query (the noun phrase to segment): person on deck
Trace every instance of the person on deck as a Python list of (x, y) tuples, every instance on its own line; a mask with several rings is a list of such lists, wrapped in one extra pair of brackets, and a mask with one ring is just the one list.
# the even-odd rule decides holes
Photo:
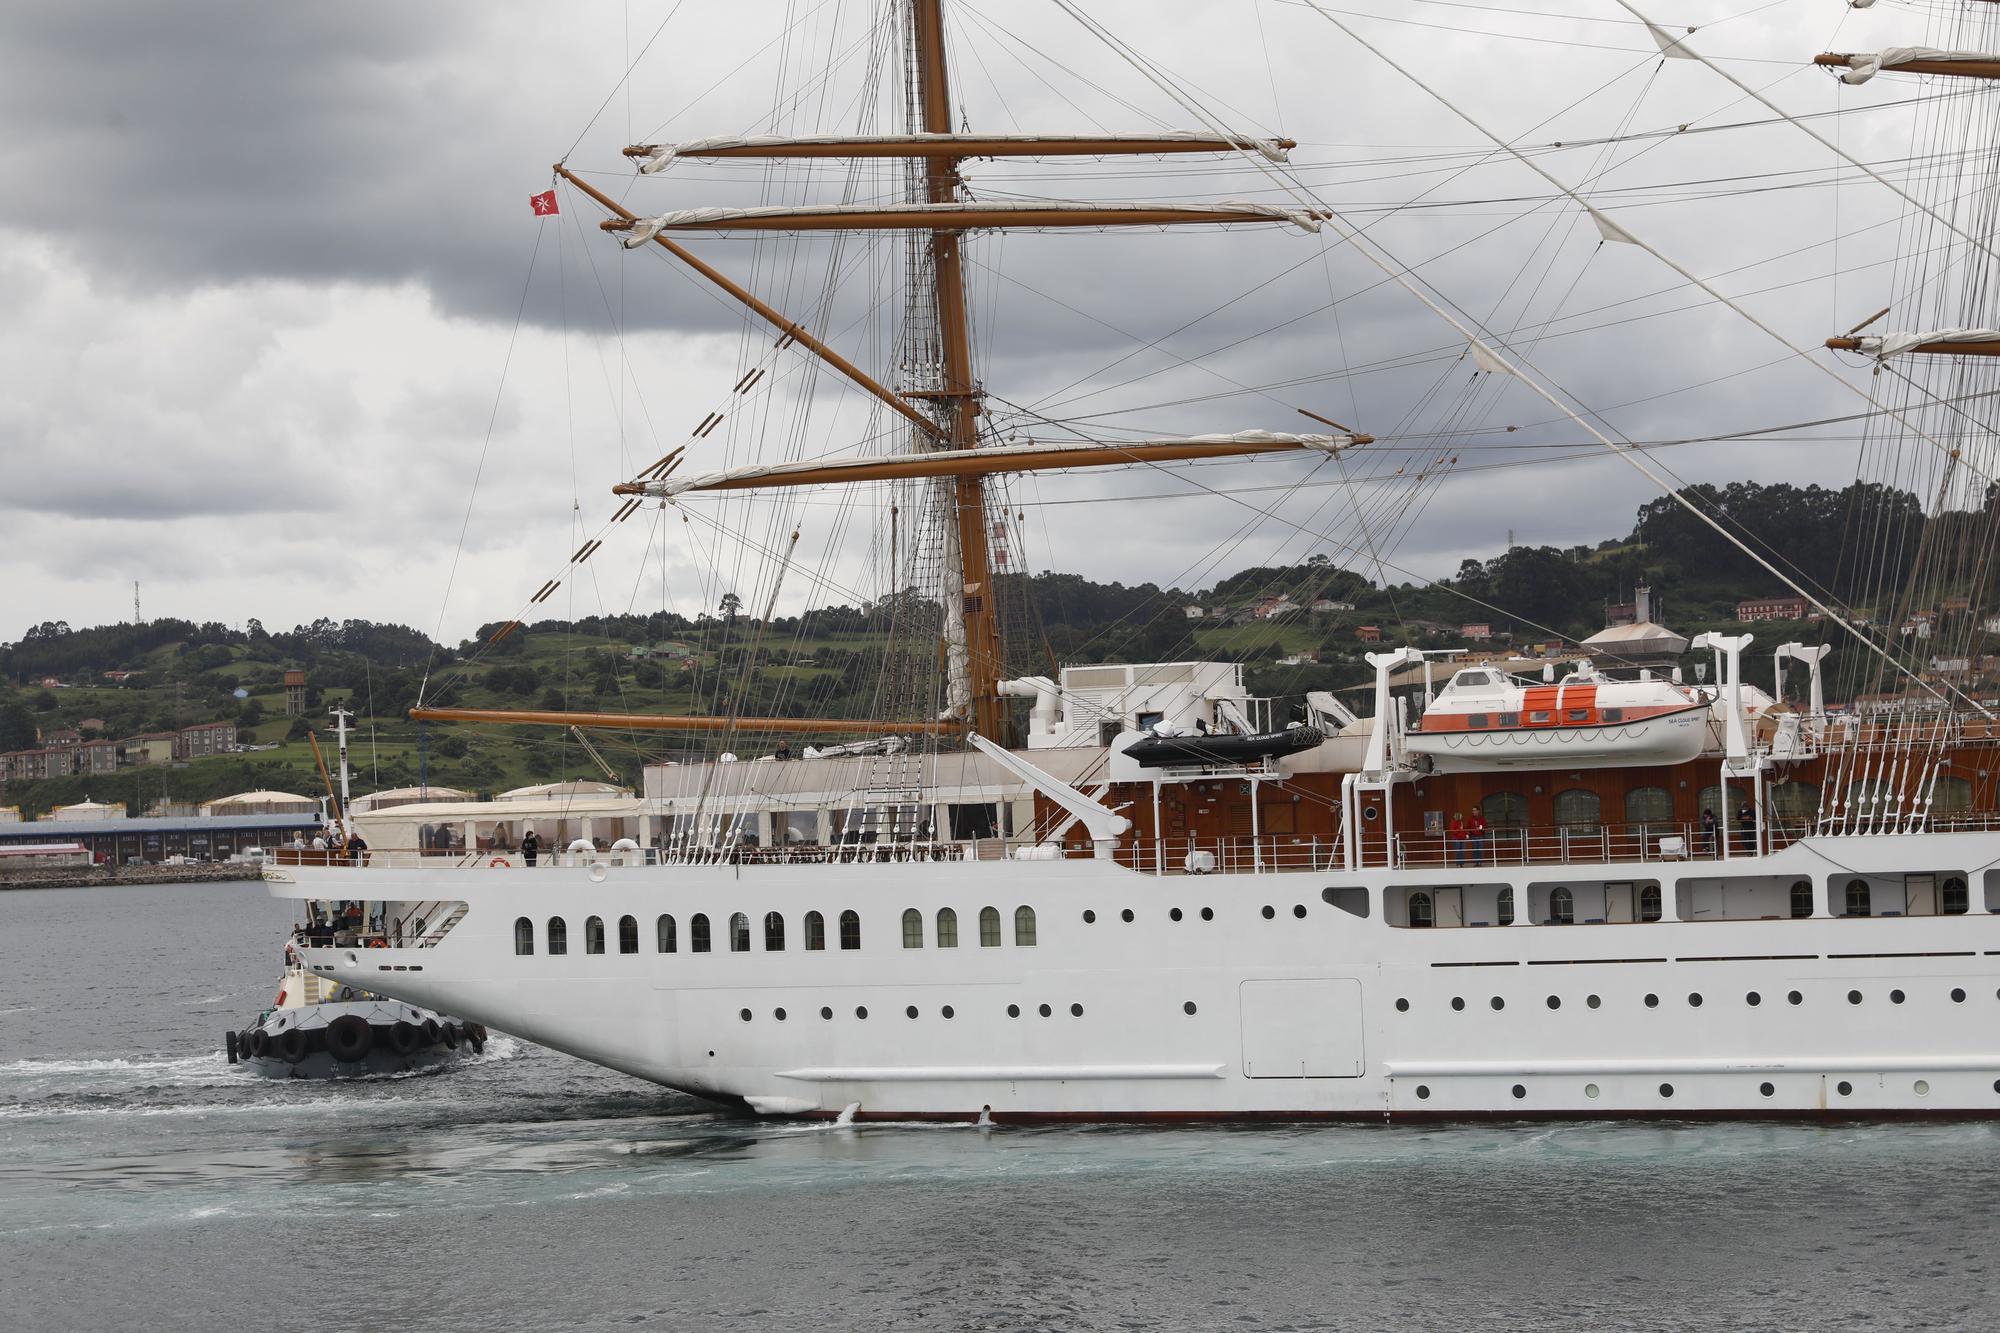
[(524, 833), (521, 839), (520, 848), (526, 866), (532, 867), (536, 865), (541, 843), (538, 834), (530, 827)]
[(1713, 809), (1704, 809), (1700, 820), (1701, 842), (1705, 855), (1714, 856), (1717, 850), (1716, 839), (1718, 822)]
[(1483, 866), (1488, 827), (1480, 811), (1476, 808), (1466, 823), (1466, 829), (1474, 866)]
[(1453, 864), (1462, 867), (1465, 863), (1466, 843), (1468, 832), (1462, 812), (1454, 812), (1447, 829), (1448, 839), (1451, 845)]

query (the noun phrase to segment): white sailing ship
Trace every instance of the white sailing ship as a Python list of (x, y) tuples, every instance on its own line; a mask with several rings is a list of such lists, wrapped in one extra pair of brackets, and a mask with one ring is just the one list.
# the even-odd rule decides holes
[[(1470, 665), (1414, 720), (1391, 678), (1421, 660), (1413, 648), (1378, 652), (1369, 714), (1316, 695), (1303, 718), (1263, 715), (1231, 663), (1076, 665), (1046, 676), (1006, 667), (988, 480), (1034, 470), (1356, 450), (1370, 441), (1349, 428), (1095, 442), (1000, 438), (974, 367), (961, 243), (974, 231), (1265, 224), (1331, 228), (1364, 255), (1370, 243), (1287, 172), (1287, 142), (1216, 127), (1172, 134), (1040, 136), (955, 129), (940, 0), (906, 0), (885, 10), (886, 66), (907, 73), (907, 121), (898, 132), (715, 139), (629, 148), (644, 171), (725, 160), (905, 162), (904, 199), (635, 213), (564, 165), (556, 173), (631, 246), (661, 249), (776, 331), (736, 387), (747, 394), (774, 358), (801, 357), (872, 396), (910, 437), (907, 451), (681, 471), (720, 416), (621, 489), (620, 522), (653, 498), (689, 505), (706, 492), (894, 482), (936, 518), (944, 686), (936, 705), (878, 718), (536, 714), (420, 707), (422, 721), (534, 721), (696, 735), (743, 753), (651, 767), (639, 796), (411, 807), (362, 816), (368, 865), (268, 865), (272, 894), (315, 901), (366, 900), (370, 918), (398, 919), (420, 904), (439, 925), (415, 943), (303, 949), (319, 976), (488, 1025), (642, 1078), (771, 1115), (1020, 1120), (2000, 1114), (1999, 831), (1991, 827), (1996, 747), (1982, 712), (1947, 685), (1872, 717), (1833, 717), (1821, 704), (1821, 649), (1782, 646), (1811, 673), (1810, 702), (1763, 709), (1747, 698), (1747, 634), (1696, 641), (1720, 665), (1712, 696), (1657, 677), (1525, 683)], [(901, 379), (894, 388), (680, 243), (690, 233), (824, 231), (907, 235)], [(1254, 163), (1291, 201), (1096, 205), (973, 197), (963, 176), (973, 159), (1199, 154)], [(1995, 450), (1958, 369), (2000, 352), (2000, 331), (1976, 336), (1982, 286), (1949, 333), (1836, 338), (1837, 349), (1954, 369), (1873, 410), (1883, 438), (1944, 441), (1956, 461), (1938, 493), (1955, 497), (1994, 473)], [(1544, 384), (1505, 335), (1463, 323), (1392, 262), (1383, 271), (1451, 323), (1483, 373), (1524, 388), (1625, 457), (1629, 454)], [(1846, 70), (1986, 80), (2000, 68), (1965, 35), (1941, 48), (1821, 58)], [(1935, 245), (1988, 272), (1994, 259), (1964, 206), (1908, 200)], [(1804, 593), (1853, 638), (1843, 654), (1895, 677), (1901, 650), (1816, 587)], [(836, 742), (812, 758), (778, 758), (776, 738), (803, 733)], [(1608, 238), (1637, 240), (1559, 180), (1563, 206), (1584, 208)], [(1483, 813), (1485, 837), (1451, 839), (1442, 822), (1468, 808)], [(1666, 54), (1701, 58), (1696, 38), (1647, 27)], [(1009, 748), (1015, 703), (1029, 711), (1024, 745)], [(1905, 313), (1938, 309), (1913, 281)], [(454, 827), (458, 852), (437, 853), (438, 823)], [(550, 854), (519, 850), (530, 826)]]

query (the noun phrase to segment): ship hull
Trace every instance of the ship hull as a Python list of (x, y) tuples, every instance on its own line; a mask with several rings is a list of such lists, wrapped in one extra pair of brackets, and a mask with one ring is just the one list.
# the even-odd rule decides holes
[[(1711, 920), (1412, 929), (1385, 921), (1387, 895), (1477, 881), (1516, 889), (1665, 876), (1748, 884), (1827, 875), (1829, 852), (1848, 874), (1943, 874), (2000, 861), (2000, 839), (1982, 833), (1811, 841), (1738, 864), (1599, 865), (1159, 877), (1100, 861), (627, 867), (366, 872), (369, 896), (464, 901), (466, 916), (432, 948), (306, 950), (307, 965), (323, 975), (498, 1028), (597, 1063), (720, 1102), (783, 1115), (996, 1120), (1338, 1120), (1652, 1116), (1678, 1118), (2000, 1116), (2000, 923), (1976, 888), (1968, 916)], [(354, 897), (356, 871), (304, 868), (270, 872), (277, 897)], [(1372, 910), (1361, 918), (1321, 894), (1367, 888)], [(827, 949), (802, 949), (805, 913), (824, 914)], [(937, 947), (937, 910), (956, 912), (959, 947)], [(549, 917), (563, 917), (573, 953), (547, 954)], [(589, 916), (603, 919), (609, 953), (582, 953)], [(713, 952), (688, 952), (696, 913), (709, 919)], [(656, 951), (659, 914), (676, 917), (677, 951)], [(765, 914), (785, 919), (785, 950), (766, 949)], [(999, 916), (999, 944), (982, 947), (980, 915), (990, 905)], [(640, 951), (621, 954), (618, 921), (636, 918)], [(838, 915), (857, 913), (857, 948), (840, 948)], [(1034, 911), (1034, 943), (1015, 943), (1018, 908)], [(920, 912), (922, 947), (904, 947), (903, 915)], [(734, 913), (748, 917), (750, 949), (730, 949)], [(535, 953), (516, 953), (516, 919), (528, 919)]]

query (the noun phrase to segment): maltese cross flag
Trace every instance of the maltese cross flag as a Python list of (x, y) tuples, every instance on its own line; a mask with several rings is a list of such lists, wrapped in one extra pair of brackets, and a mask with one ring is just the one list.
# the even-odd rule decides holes
[(559, 210), (555, 191), (551, 189), (545, 192), (531, 196), (531, 207), (535, 216), (550, 216), (559, 214)]

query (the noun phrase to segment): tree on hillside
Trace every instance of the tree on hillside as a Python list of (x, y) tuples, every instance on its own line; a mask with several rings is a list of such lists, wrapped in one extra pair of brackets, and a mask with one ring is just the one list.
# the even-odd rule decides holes
[(4, 752), (34, 748), (37, 738), (35, 725), (28, 709), (16, 700), (10, 700), (0, 707), (0, 752)]

